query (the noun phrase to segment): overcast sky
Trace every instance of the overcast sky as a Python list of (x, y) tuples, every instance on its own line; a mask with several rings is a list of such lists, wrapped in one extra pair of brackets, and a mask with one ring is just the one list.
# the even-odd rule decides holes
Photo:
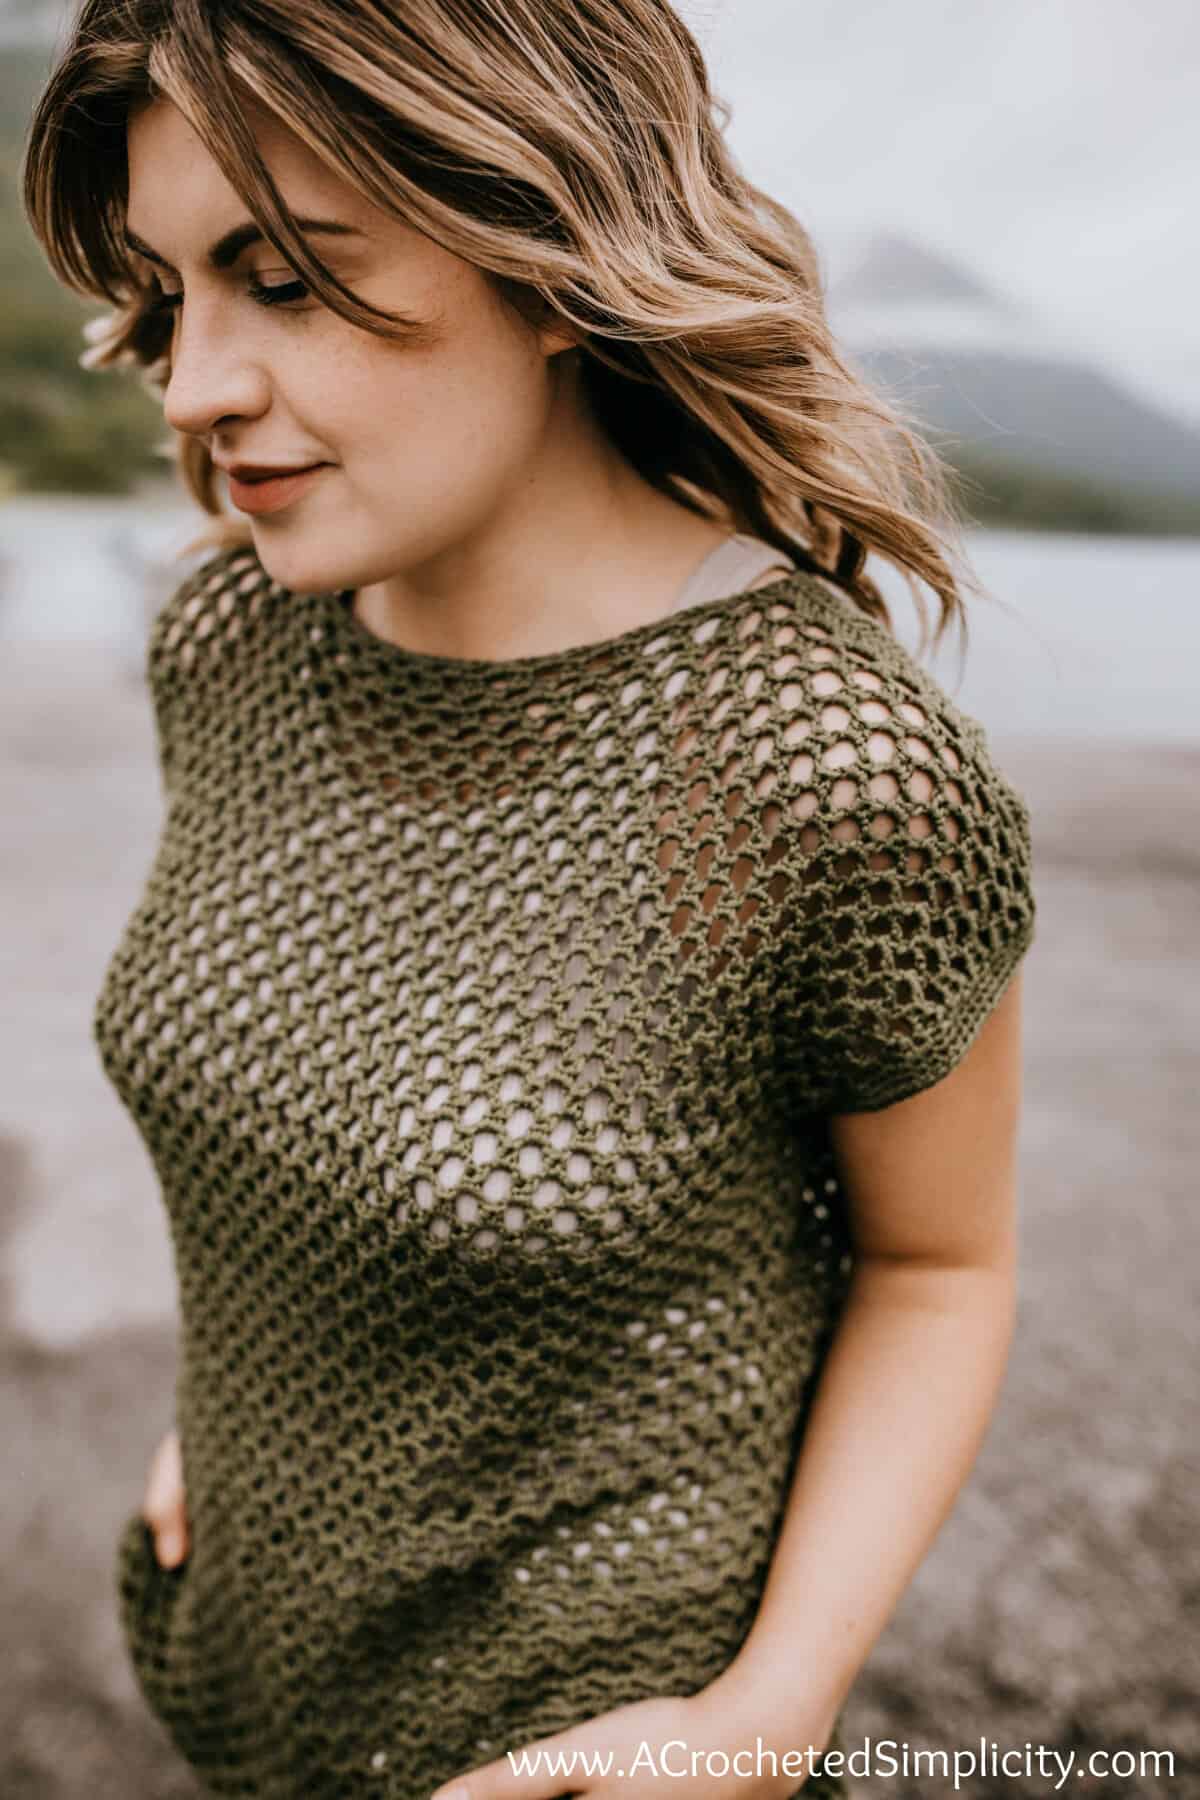
[(934, 249), (967, 259), (989, 282), (1090, 346), (1144, 390), (1200, 422), (1200, 7), (1190, 0), (805, 0), (676, 0), (705, 47), (717, 90), (735, 107), (730, 139), (744, 169), (793, 209), (813, 235), (828, 275), (837, 277), (858, 233), (875, 227), (911, 233)]

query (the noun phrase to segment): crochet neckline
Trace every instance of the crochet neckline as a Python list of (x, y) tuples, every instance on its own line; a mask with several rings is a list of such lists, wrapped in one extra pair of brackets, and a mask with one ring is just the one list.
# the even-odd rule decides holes
[(451, 680), (474, 685), (585, 669), (601, 657), (620, 655), (675, 638), (685, 638), (707, 619), (715, 619), (747, 598), (767, 606), (800, 583), (809, 584), (807, 572), (799, 568), (781, 574), (777, 580), (678, 609), (610, 636), (557, 650), (511, 658), (469, 658), (414, 650), (385, 639), (362, 624), (351, 611), (355, 589), (329, 591), (319, 596), (327, 605), (341, 642), (380, 667), (403, 671), (410, 676), (430, 675), (442, 685)]

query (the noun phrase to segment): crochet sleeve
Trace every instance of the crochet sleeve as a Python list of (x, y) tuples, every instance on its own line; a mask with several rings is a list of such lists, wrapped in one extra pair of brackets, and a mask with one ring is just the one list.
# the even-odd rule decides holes
[(784, 755), (775, 897), (775, 1037), (788, 1107), (801, 1113), (879, 1110), (935, 1085), (961, 1061), (1012, 977), (1035, 932), (1029, 811), (993, 759), (984, 731), (882, 627), (866, 619), (849, 633), (810, 631), (807, 679), (795, 665), (776, 693)]
[(147, 639), (144, 664), (145, 679), (152, 706), (157, 760), (163, 794), (169, 800), (175, 793), (186, 746), (190, 712), (194, 709), (194, 690), (202, 685), (205, 672), (204, 652), (211, 664), (217, 626), (230, 609), (229, 588), (240, 566), (229, 548), (219, 548), (183, 576), (153, 617)]

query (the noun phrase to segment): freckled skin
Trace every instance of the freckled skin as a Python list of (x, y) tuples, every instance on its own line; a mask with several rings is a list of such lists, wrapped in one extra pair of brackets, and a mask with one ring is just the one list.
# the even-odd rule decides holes
[(611, 635), (663, 615), (692, 569), (727, 535), (727, 526), (699, 518), (646, 483), (597, 428), (581, 396), (575, 328), (558, 320), (536, 332), (505, 306), (482, 271), (358, 195), (283, 124), (253, 104), (246, 109), (265, 159), (294, 213), (344, 220), (368, 235), (313, 238), (318, 253), (363, 299), (434, 324), (433, 344), (417, 347), (387, 341), (349, 323), (312, 296), (268, 307), (250, 297), (250, 281), (279, 286), (296, 277), (275, 249), (263, 241), (248, 247), (231, 270), (212, 271), (203, 260), (208, 246), (247, 212), (181, 111), (160, 98), (135, 113), (128, 126), (129, 227), (173, 266), (153, 271), (165, 290), (186, 296), (175, 312), (172, 376), (163, 396), (166, 423), (203, 441), (220, 461), (332, 464), (295, 504), (251, 519), (256, 552), (271, 577), (296, 592), (356, 588), (355, 613), (371, 630), (417, 651), (482, 658), (532, 655)]

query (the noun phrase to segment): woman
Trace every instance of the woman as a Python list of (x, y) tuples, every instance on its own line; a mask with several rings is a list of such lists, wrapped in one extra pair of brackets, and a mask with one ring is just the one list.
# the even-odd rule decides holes
[(167, 809), (159, 852), (96, 1002), (99, 1051), (155, 1158), (172, 1232), (183, 1322), (175, 1418), (119, 1545), (121, 1616), (143, 1692), (212, 1793), (264, 1796), (508, 1796), (770, 1800), (849, 1794), (840, 1716), (852, 1683), (953, 1502), (988, 1425), (1012, 1329), (1021, 961), (1034, 927), (1027, 811), (971, 721), (900, 646), (865, 560), (875, 550), (962, 622), (949, 494), (934, 455), (837, 355), (805, 232), (735, 167), (696, 43), (664, 0), (412, 0), (401, 10), (334, 0), (88, 0), (36, 113), (26, 163), (26, 207), (59, 278), (114, 305), (86, 357), (145, 370), (214, 533), (152, 627), (148, 659)]

